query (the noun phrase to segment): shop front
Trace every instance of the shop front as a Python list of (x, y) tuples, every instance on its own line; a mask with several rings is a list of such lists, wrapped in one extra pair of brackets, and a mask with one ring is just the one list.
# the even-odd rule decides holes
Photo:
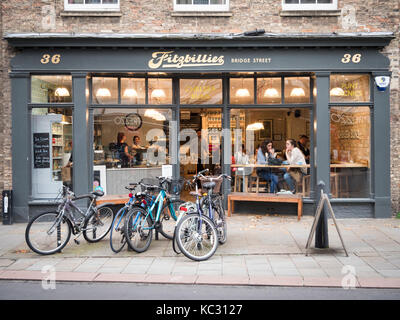
[[(390, 76), (388, 59), (379, 52), (392, 40), (392, 34), (372, 34), (359, 35), (277, 36), (245, 37), (218, 36), (199, 38), (194, 35), (156, 36), (115, 35), (13, 34), (5, 36), (9, 44), (19, 50), (11, 61), (14, 212), (18, 221), (25, 221), (43, 207), (52, 206), (61, 186), (68, 185), (77, 195), (100, 187), (108, 195), (124, 195), (128, 183), (164, 175), (189, 178), (201, 169), (208, 168), (212, 174), (226, 173), (232, 175), (232, 183), (224, 182), (223, 189), (225, 194), (232, 192), (275, 192), (283, 189), (303, 194), (305, 214), (312, 214), (315, 208), (317, 183), (323, 181), (338, 215), (342, 217), (390, 217), (390, 89), (376, 82)], [(286, 152), (291, 139), (303, 151), (304, 163), (294, 163), (290, 173), (279, 167), (267, 168), (260, 166), (259, 153), (268, 143), (277, 158), (287, 162)], [(282, 206), (282, 212), (291, 210)]]

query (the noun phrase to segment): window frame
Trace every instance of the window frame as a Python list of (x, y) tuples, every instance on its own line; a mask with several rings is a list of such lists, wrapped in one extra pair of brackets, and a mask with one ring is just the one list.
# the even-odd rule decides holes
[(219, 5), (215, 4), (200, 5), (190, 4), (177, 4), (177, 0), (173, 0), (173, 10), (176, 12), (212, 12), (229, 11), (229, 0), (225, 0), (226, 4)]
[(332, 0), (332, 3), (328, 4), (299, 4), (301, 3), (295, 4), (289, 4), (285, 3), (285, 0), (282, 0), (282, 11), (320, 11), (325, 10), (323, 11), (334, 10), (338, 10), (338, 5), (337, 0)]
[(84, 4), (86, 3), (80, 4), (76, 4), (68, 3), (68, 0), (64, 0), (64, 10), (67, 11), (119, 11), (120, 9), (120, 0), (116, 0), (119, 2), (116, 4), (102, 4), (104, 3), (96, 4)]

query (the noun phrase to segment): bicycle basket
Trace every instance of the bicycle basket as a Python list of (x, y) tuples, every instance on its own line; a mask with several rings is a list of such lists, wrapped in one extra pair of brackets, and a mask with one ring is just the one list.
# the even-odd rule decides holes
[(166, 181), (167, 185), (167, 192), (171, 195), (175, 196), (179, 196), (183, 188), (184, 182), (186, 181), (182, 178), (178, 178), (180, 179), (169, 179)]
[(200, 177), (200, 180), (202, 189), (202, 193), (207, 193), (207, 188), (206, 190), (203, 186), (204, 183), (209, 182), (215, 182), (216, 184), (214, 188), (213, 189), (213, 194), (215, 194), (220, 193), (221, 187), (223, 180), (223, 178), (222, 177), (218, 179), (217, 180), (218, 176), (209, 176), (205, 177)]

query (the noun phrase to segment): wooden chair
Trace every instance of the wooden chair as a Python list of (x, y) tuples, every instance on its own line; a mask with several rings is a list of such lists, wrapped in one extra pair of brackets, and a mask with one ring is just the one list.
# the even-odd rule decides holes
[(268, 192), (269, 186), (269, 182), (268, 182), (261, 178), (257, 175), (256, 171), (253, 171), (250, 177), (250, 184), (249, 188), (250, 192), (253, 192), (254, 185), (255, 187), (256, 193), (259, 193), (260, 187), (264, 187)]

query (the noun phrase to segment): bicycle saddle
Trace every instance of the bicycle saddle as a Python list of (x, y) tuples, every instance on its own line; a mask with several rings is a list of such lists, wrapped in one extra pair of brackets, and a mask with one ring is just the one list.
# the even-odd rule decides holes
[(202, 186), (203, 188), (207, 189), (211, 189), (215, 187), (216, 183), (214, 182), (205, 182), (207, 183), (203, 183)]
[(95, 191), (91, 193), (96, 196), (101, 197), (105, 194), (103, 193), (105, 192), (98, 190)]

